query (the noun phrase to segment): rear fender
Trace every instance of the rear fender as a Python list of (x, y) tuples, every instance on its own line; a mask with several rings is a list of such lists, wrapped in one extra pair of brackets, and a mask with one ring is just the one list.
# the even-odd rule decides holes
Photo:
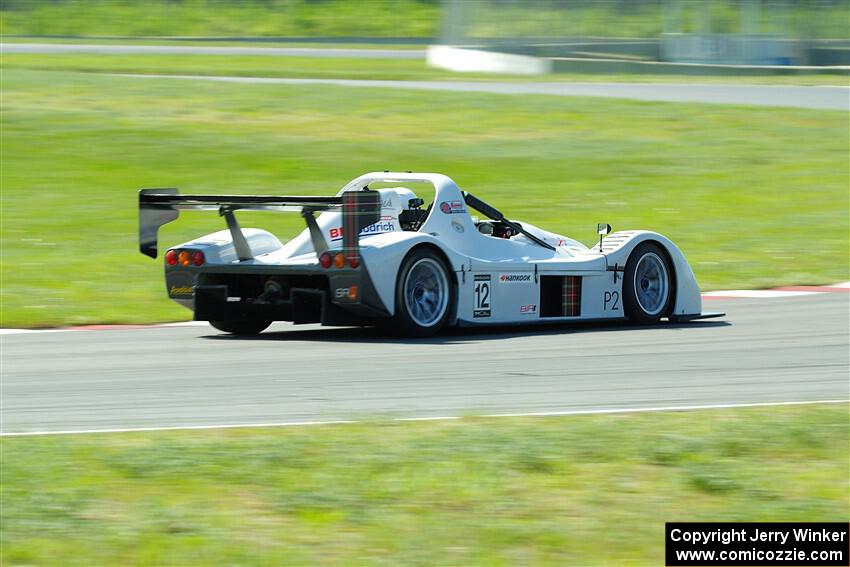
[[(204, 255), (204, 265), (231, 264), (239, 262), (231, 234), (229, 230), (224, 230), (200, 237), (170, 248), (173, 249), (184, 249), (201, 251)], [(179, 265), (171, 266), (165, 263), (165, 278), (166, 290), (170, 298), (189, 309), (193, 309), (193, 290), (197, 283), (198, 269), (192, 266), (184, 267)], [(274, 235), (266, 231), (258, 229), (244, 229), (243, 233), (253, 254), (257, 256), (278, 250), (283, 246)]]
[[(202, 251), (208, 264), (228, 264), (238, 261), (230, 230), (224, 230), (206, 235), (171, 248), (189, 248)], [(242, 231), (253, 255), (260, 256), (280, 249), (284, 246), (277, 237), (263, 229), (247, 228)]]
[(448, 266), (453, 283), (458, 283), (458, 272), (469, 272), (469, 260), (441, 244), (434, 236), (417, 232), (395, 232), (373, 236), (361, 242), (361, 256), (370, 273), (376, 291), (390, 314), (395, 314), (395, 295), (397, 279), (403, 260), (414, 247), (425, 245), (430, 246), (438, 250), (448, 261)]

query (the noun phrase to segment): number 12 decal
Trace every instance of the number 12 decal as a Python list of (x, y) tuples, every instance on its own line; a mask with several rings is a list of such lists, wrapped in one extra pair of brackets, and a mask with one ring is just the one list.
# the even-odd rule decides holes
[(479, 274), (474, 276), (473, 299), (473, 318), (491, 317), (491, 301), (490, 297), (491, 285), (491, 278), (490, 274)]

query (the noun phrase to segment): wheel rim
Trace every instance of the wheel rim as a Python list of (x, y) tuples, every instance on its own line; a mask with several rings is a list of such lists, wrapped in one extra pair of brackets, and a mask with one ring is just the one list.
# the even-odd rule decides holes
[(666, 305), (669, 292), (668, 277), (666, 268), (662, 259), (656, 253), (647, 253), (642, 256), (638, 262), (634, 275), (634, 288), (637, 301), (643, 311), (650, 316), (659, 315)]
[(404, 298), (407, 311), (411, 319), (418, 325), (422, 327), (432, 327), (441, 321), (448, 305), (448, 280), (441, 265), (435, 260), (428, 258), (424, 258), (417, 261), (408, 272), (404, 284)]

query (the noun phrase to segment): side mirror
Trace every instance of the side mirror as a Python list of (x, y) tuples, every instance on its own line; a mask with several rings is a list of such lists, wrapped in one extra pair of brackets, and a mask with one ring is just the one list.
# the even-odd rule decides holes
[(599, 236), (599, 251), (602, 252), (602, 243), (603, 237), (611, 232), (612, 228), (610, 224), (604, 223), (598, 223), (597, 228), (597, 232)]

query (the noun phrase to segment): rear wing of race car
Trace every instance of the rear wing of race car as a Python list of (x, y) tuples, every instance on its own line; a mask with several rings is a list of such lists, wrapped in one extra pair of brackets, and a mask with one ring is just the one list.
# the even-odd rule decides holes
[(177, 189), (142, 189), (139, 193), (139, 238), (140, 252), (152, 258), (157, 258), (158, 228), (177, 219), (181, 210), (214, 210), (224, 217), (233, 240), (235, 250), (240, 261), (253, 258), (250, 248), (239, 226), (234, 213), (238, 210), (269, 211), (299, 211), (307, 224), (314, 249), (318, 256), (329, 248), (314, 216), (314, 212), (339, 209), (342, 213), (344, 253), (349, 259), (358, 255), (360, 230), (379, 221), (381, 205), (379, 192), (365, 189), (356, 191), (346, 191), (341, 196), (329, 197), (295, 196), (190, 195), (180, 195)]

